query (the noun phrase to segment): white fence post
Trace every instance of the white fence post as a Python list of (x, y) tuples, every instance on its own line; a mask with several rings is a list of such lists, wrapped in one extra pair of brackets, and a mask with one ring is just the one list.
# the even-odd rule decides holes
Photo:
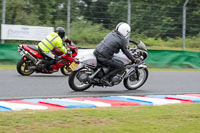
[[(2, 23), (0, 24), (5, 24), (6, 12), (6, 0), (2, 0)], [(5, 41), (1, 39), (1, 43), (5, 43)]]
[(68, 0), (67, 11), (67, 35), (69, 39), (70, 37), (70, 14), (71, 16), (70, 12), (70, 8), (71, 4), (70, 6), (71, 2), (72, 1)]
[(189, 0), (186, 0), (183, 6), (183, 21), (182, 34), (182, 43), (183, 47), (182, 45), (182, 50), (184, 51), (186, 47), (186, 38), (185, 40), (186, 32), (186, 7)]

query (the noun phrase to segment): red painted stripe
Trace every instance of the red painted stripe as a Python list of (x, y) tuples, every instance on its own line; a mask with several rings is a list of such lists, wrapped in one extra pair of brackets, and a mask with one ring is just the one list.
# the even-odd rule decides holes
[(191, 96), (200, 97), (200, 94), (184, 94), (187, 96)]
[(165, 97), (165, 99), (166, 99), (179, 100), (179, 101), (184, 102), (191, 102), (194, 103), (192, 102), (194, 101), (185, 99), (177, 98), (169, 97)]
[(87, 100), (99, 102), (102, 102), (110, 104), (113, 106), (121, 106), (124, 105), (122, 106), (129, 105), (140, 105), (140, 103), (127, 101), (114, 100), (104, 99), (92, 98), (80, 97), (77, 97), (73, 98), (66, 98), (69, 99), (82, 101)]
[(39, 101), (38, 103), (45, 104), (43, 105), (48, 105), (61, 108), (66, 108), (66, 106), (62, 106), (62, 105), (55, 104), (44, 102)]
[(49, 108), (47, 109), (61, 109), (61, 107), (58, 107), (54, 106), (41, 103), (34, 103), (25, 101), (15, 100), (11, 100), (7, 101), (4, 102), (16, 103), (18, 103), (25, 104), (32, 105), (45, 106)]

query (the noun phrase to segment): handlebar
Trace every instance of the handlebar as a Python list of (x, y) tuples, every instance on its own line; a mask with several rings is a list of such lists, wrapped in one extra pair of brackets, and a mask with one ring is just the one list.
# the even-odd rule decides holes
[(129, 42), (130, 42), (137, 45), (138, 43), (137, 42), (133, 40), (129, 40)]

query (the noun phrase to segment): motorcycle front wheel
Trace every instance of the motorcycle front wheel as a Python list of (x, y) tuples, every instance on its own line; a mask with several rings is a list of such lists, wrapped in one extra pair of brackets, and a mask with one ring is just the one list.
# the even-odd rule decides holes
[(17, 69), (18, 73), (24, 76), (28, 76), (32, 74), (32, 73), (35, 71), (27, 68), (30, 66), (34, 66), (33, 62), (27, 58), (27, 60), (24, 60), (23, 56), (18, 62), (17, 65)]
[(86, 84), (80, 81), (80, 79), (84, 79), (83, 80), (87, 78), (88, 75), (87, 74), (83, 69), (81, 69), (77, 71), (73, 71), (69, 77), (68, 82), (71, 89), (75, 91), (82, 91), (86, 90), (91, 87), (91, 84)]
[(136, 73), (134, 73), (126, 78), (125, 78), (123, 82), (125, 87), (129, 90), (135, 90), (141, 87), (146, 81), (148, 77), (148, 69), (146, 68), (138, 68), (138, 74), (139, 78), (137, 80), (137, 76)]
[(66, 76), (69, 76), (72, 72), (71, 68), (69, 68), (69, 65), (66, 65), (64, 66), (60, 69), (62, 74)]

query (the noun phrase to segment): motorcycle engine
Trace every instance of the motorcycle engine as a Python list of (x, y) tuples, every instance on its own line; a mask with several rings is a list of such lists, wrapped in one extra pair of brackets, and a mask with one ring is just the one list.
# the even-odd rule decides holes
[(121, 80), (121, 76), (119, 75), (117, 75), (112, 78), (112, 83), (115, 85), (119, 84)]
[(95, 72), (91, 69), (84, 69), (77, 74), (77, 79), (81, 82), (87, 82), (89, 78), (90, 75), (94, 73)]

